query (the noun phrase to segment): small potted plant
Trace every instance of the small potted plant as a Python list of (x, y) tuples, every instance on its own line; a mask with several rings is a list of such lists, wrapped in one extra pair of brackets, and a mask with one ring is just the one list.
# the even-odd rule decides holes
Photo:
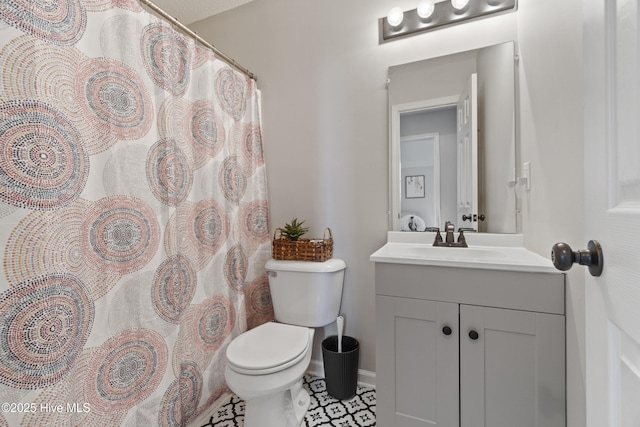
[(304, 220), (299, 222), (297, 218), (293, 218), (290, 224), (286, 223), (284, 227), (280, 229), (281, 235), (286, 238), (293, 241), (297, 241), (298, 239), (309, 231), (309, 227), (303, 227)]

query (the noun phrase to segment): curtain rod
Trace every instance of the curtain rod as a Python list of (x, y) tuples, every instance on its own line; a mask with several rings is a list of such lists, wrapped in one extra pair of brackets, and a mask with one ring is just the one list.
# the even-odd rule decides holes
[(193, 31), (173, 17), (149, 0), (138, 0), (143, 4), (178, 28), (180, 30), (193, 38), (198, 42), (210, 49), (221, 59), (229, 65), (248, 76), (250, 78), (257, 81), (257, 77), (250, 71), (222, 52), (210, 43), (205, 40)]

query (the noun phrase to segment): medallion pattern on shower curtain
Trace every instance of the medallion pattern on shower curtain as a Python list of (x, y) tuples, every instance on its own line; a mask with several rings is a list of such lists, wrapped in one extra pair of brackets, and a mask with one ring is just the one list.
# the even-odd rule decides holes
[(95, 426), (185, 425), (205, 410), (227, 390), (224, 378), (224, 350), (234, 336), (274, 317), (264, 264), (270, 253), (269, 214), (256, 84), (162, 21), (144, 10), (136, 0), (0, 0), (0, 238), (3, 261), (0, 282), (0, 402), (6, 402), (0, 413), (0, 426), (90, 425)]

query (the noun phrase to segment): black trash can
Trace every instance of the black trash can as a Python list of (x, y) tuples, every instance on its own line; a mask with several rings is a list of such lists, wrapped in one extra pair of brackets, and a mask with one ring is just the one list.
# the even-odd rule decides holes
[(329, 336), (323, 340), (322, 347), (326, 387), (328, 394), (337, 399), (344, 400), (352, 398), (356, 393), (359, 359), (359, 342), (354, 338), (347, 336), (342, 336), (342, 352), (338, 353), (338, 336)]

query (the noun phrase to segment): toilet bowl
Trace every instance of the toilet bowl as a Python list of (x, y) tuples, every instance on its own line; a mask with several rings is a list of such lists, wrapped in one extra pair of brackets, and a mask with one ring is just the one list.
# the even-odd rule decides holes
[(282, 261), (269, 260), (266, 265), (276, 321), (263, 324), (239, 335), (231, 342), (226, 351), (226, 361), (225, 378), (230, 389), (245, 401), (244, 427), (296, 427), (300, 425), (310, 404), (309, 394), (303, 387), (302, 379), (311, 361), (315, 328), (325, 326), (334, 321), (339, 313), (346, 264), (337, 258), (322, 262)]
[(246, 401), (244, 426), (267, 427), (275, 426), (290, 427), (299, 426), (310, 404), (309, 394), (302, 386), (302, 378), (309, 365), (311, 359), (314, 329), (305, 327), (269, 322), (255, 328), (241, 335), (228, 346), (227, 353), (227, 363), (225, 375), (229, 389)]

